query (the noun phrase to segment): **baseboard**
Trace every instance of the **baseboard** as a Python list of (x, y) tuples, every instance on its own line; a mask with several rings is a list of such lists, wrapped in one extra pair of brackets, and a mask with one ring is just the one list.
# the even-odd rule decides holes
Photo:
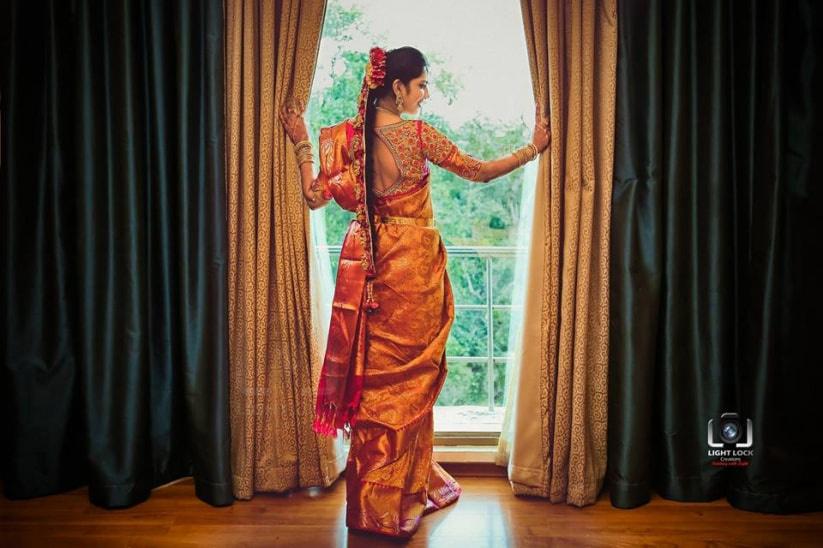
[(486, 447), (458, 446), (441, 446), (434, 446), (433, 457), (446, 471), (455, 476), (507, 477), (506, 467), (495, 465), (496, 448)]

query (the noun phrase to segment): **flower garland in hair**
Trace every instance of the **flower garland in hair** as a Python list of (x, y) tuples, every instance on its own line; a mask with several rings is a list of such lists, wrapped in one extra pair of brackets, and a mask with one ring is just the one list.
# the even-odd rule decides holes
[[(356, 217), (360, 225), (359, 236), (364, 252), (361, 261), (361, 265), (369, 278), (374, 277), (375, 273), (372, 239), (369, 216), (365, 175), (365, 120), (369, 91), (383, 85), (386, 73), (386, 51), (379, 47), (372, 47), (369, 56), (358, 101), (358, 112), (353, 121), (354, 133), (351, 143), (352, 167), (353, 173), (356, 178), (355, 192), (358, 202)], [(367, 291), (366, 310), (375, 310), (379, 305), (372, 299), (371, 291)]]
[(386, 73), (386, 52), (381, 48), (375, 47), (370, 50), (370, 59), (366, 66), (366, 78), (369, 89), (375, 89), (383, 85)]

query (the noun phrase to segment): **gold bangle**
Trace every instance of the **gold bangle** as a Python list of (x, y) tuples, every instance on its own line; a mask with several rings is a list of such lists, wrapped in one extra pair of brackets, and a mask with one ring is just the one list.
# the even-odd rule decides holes
[[(299, 166), (307, 162), (313, 162), (313, 150), (311, 145), (308, 141), (304, 141), (300, 143), (300, 147), (296, 151), (296, 155)], [(301, 144), (306, 143), (308, 144)]]
[(528, 143), (528, 144), (516, 150), (512, 153), (518, 161), (518, 167), (519, 167), (536, 158), (538, 153), (536, 145), (532, 143)]
[(518, 162), (518, 167), (523, 166), (528, 160), (527, 152), (525, 148), (520, 148), (513, 152)]
[(311, 143), (308, 141), (302, 141), (295, 145), (295, 153), (298, 158), (300, 158), (306, 155), (310, 155), (314, 152)]
[(305, 146), (311, 147), (312, 145), (311, 141), (309, 140), (302, 140), (294, 144), (295, 149), (298, 149)]

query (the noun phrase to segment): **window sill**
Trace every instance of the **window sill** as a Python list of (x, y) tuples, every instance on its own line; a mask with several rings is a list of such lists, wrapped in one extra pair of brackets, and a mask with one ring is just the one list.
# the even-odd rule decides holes
[(433, 449), (433, 459), (440, 463), (495, 463), (496, 448), (489, 446), (485, 447), (466, 445), (435, 445)]

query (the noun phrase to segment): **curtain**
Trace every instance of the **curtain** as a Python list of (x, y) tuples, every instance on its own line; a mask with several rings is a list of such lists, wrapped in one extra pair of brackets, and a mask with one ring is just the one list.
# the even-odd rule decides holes
[[(817, 104), (823, 84), (823, 4), (797, 0), (707, 2), (650, 0), (621, 3), (613, 209), (611, 342), (608, 481), (612, 505), (628, 509), (648, 502), (652, 488), (665, 498), (682, 501), (706, 501), (725, 496), (733, 507), (753, 511), (781, 513), (823, 510), (823, 442), (818, 434), (823, 415), (818, 399), (823, 376), (817, 351), (818, 317), (823, 305), (820, 222), (823, 217), (823, 112)], [(709, 454), (708, 420), (730, 411), (753, 422), (752, 452), (746, 467), (729, 468), (713, 465), (718, 458)]]
[(612, 179), (617, 37), (616, 0), (565, 2), (558, 0), (521, 0), (521, 4), (535, 98), (549, 113), (552, 135), (551, 147), (541, 156), (538, 172), (521, 339), (513, 355), (515, 367), (496, 462), (506, 466), (514, 494), (535, 495), (579, 506), (595, 503), (606, 474), (609, 277), (609, 238)]
[(248, 499), (261, 490), (279, 492), (302, 487), (332, 484), (346, 466), (340, 439), (323, 440), (312, 431), (315, 393), (322, 363), (322, 335), (310, 294), (311, 231), (293, 148), (277, 118), (277, 110), (290, 94), (308, 102), (325, 11), (325, 1), (281, 1), (229, 0), (226, 5), (226, 107), (229, 258), (229, 311), (231, 390), (232, 471), (236, 498)]
[(222, 1), (191, 3), (148, 1), (103, 2), (54, 0), (49, 2), (6, 2), (0, 16), (5, 38), (2, 59), (2, 213), (3, 407), (3, 469), (5, 496), (14, 499), (52, 494), (88, 484), (90, 502), (108, 508), (131, 506), (148, 498), (153, 487), (193, 474), (197, 497), (213, 505), (231, 505), (228, 417), (228, 359), (223, 112)]

